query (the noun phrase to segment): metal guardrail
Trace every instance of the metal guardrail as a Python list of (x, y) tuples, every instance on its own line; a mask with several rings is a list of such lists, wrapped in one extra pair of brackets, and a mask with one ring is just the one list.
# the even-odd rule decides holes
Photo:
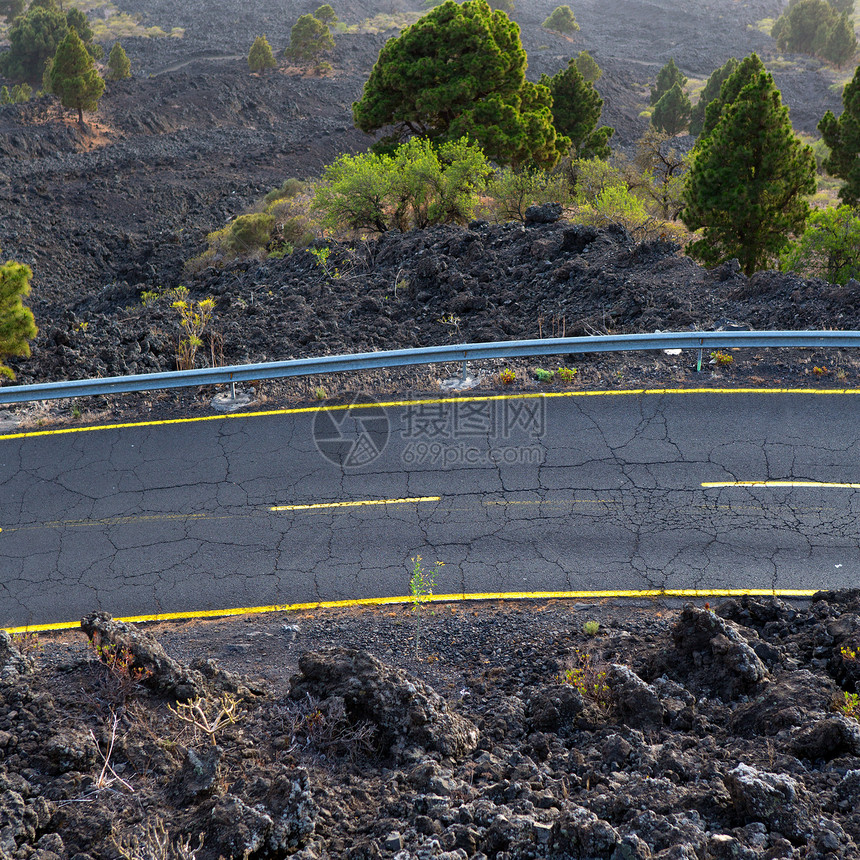
[(743, 347), (860, 347), (860, 331), (725, 331), (614, 335), (466, 344), (298, 359), (276, 362), (38, 384), (0, 387), (0, 405), (45, 400), (240, 382), (422, 364), (475, 361), (485, 359), (599, 352), (677, 349), (709, 349)]

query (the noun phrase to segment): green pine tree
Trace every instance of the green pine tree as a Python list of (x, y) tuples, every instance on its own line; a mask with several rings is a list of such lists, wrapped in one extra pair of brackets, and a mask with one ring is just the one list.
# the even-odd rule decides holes
[(9, 24), (17, 17), (23, 13), (26, 6), (25, 0), (0, 0), (0, 16), (4, 17)]
[(675, 63), (674, 58), (670, 58), (668, 62), (658, 73), (655, 87), (651, 88), (650, 104), (653, 106), (677, 83), (682, 89), (688, 81), (687, 77), (682, 74)]
[(727, 78), (723, 82), (718, 96), (712, 99), (705, 109), (705, 116), (700, 138), (709, 135), (717, 125), (724, 109), (733, 102), (741, 90), (761, 73), (765, 71), (765, 67), (757, 55), (753, 53), (740, 62)]
[(290, 43), (285, 52), (287, 58), (296, 62), (307, 63), (319, 62), (322, 55), (333, 50), (335, 43), (328, 26), (313, 16), (307, 14), (301, 16), (291, 30)]
[(12, 379), (14, 375), (10, 368), (3, 364), (3, 359), (10, 356), (20, 356), (25, 357), (30, 355), (29, 341), (38, 333), (32, 312), (22, 304), (22, 299), (29, 294), (32, 271), (28, 266), (12, 261), (8, 261), (0, 267), (0, 375)]
[(732, 57), (722, 66), (712, 72), (701, 92), (699, 100), (691, 111), (689, 129), (690, 135), (699, 136), (702, 132), (704, 125), (706, 109), (711, 102), (719, 97), (722, 84), (738, 67), (739, 62), (736, 58)]
[(338, 22), (338, 17), (329, 3), (316, 8), (318, 9), (313, 13), (313, 17), (330, 27)]
[(11, 48), (0, 57), (0, 69), (7, 77), (26, 80), (37, 80), (42, 76), (45, 64), (55, 53), (58, 46), (69, 31), (66, 16), (57, 8), (31, 7), (25, 14), (15, 19), (7, 33)]
[(687, 127), (692, 109), (690, 100), (677, 81), (658, 101), (654, 107), (652, 114), (651, 121), (655, 128), (674, 136), (682, 131)]
[(98, 109), (98, 102), (105, 89), (105, 83), (96, 69), (92, 58), (75, 30), (71, 29), (57, 49), (51, 72), (51, 90), (60, 97), (61, 103), (64, 107), (78, 110), (78, 123), (83, 126), (83, 110), (94, 111)]
[(13, 100), (10, 94), (8, 87), (4, 85), (0, 90), (0, 105), (8, 105), (13, 103)]
[(755, 76), (723, 111), (714, 130), (697, 143), (686, 179), (682, 218), (690, 230), (703, 229), (702, 237), (687, 248), (690, 254), (710, 266), (736, 257), (747, 276), (774, 260), (787, 243), (789, 234), (803, 231), (809, 212), (807, 196), (815, 192), (815, 162), (811, 147), (803, 145), (794, 133), (785, 107), (769, 73), (762, 71)]
[(268, 69), (275, 68), (277, 64), (270, 45), (265, 35), (257, 36), (249, 51), (248, 62), (249, 67), (252, 72), (262, 72)]
[(553, 123), (558, 134), (570, 138), (577, 158), (607, 158), (610, 152), (608, 141), (615, 130), (607, 126), (596, 128), (600, 118), (603, 102), (592, 83), (586, 81), (579, 69), (576, 59), (570, 59), (567, 67), (550, 78), (543, 74), (541, 83), (549, 88), (552, 95), (552, 109)]
[(829, 24), (824, 30), (821, 36), (821, 43), (817, 53), (828, 62), (840, 67), (853, 57), (857, 50), (858, 42), (853, 25), (847, 15), (843, 14)]
[(829, 109), (820, 122), (818, 128), (826, 145), (830, 148), (830, 154), (822, 165), (828, 173), (841, 179), (845, 182), (839, 193), (839, 197), (844, 203), (856, 207), (860, 202), (860, 66), (858, 66), (852, 80), (844, 88), (842, 98), (844, 108), (838, 120)]
[(108, 62), (106, 79), (114, 81), (130, 78), (131, 76), (129, 58), (118, 40), (112, 47), (109, 55)]
[(531, 164), (551, 168), (568, 148), (570, 141), (558, 138), (552, 119), (552, 97), (547, 87), (525, 81), (527, 57), (521, 43), (519, 27), (500, 11), (492, 12), (485, 0), (467, 0), (461, 4), (447, 0), (383, 46), (360, 100), (352, 106), (356, 126), (370, 134), (389, 126), (390, 132), (377, 147), (388, 148), (411, 136), (424, 136), (438, 143), (460, 139), (464, 134), (480, 144), (488, 156), (501, 165)]
[(574, 14), (569, 5), (557, 6), (544, 21), (541, 26), (546, 29), (555, 31), (564, 34), (572, 34), (580, 29), (579, 24), (576, 22)]
[(587, 50), (582, 50), (574, 61), (578, 70), (586, 81), (593, 84), (597, 82), (602, 75), (602, 71), (597, 63)]

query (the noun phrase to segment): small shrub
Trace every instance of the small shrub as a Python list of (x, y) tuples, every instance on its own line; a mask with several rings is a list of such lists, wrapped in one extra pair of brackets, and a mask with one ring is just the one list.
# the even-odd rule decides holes
[(509, 368), (506, 368), (500, 372), (500, 381), (505, 385), (509, 385), (516, 380), (516, 375), (514, 371)]
[(826, 366), (813, 366), (813, 374), (820, 377), (823, 376), (828, 375), (830, 372)]
[(722, 368), (732, 365), (734, 360), (730, 354), (720, 350), (710, 352), (710, 364), (712, 364)]
[(600, 626), (598, 622), (593, 620), (589, 620), (583, 623), (583, 632), (587, 635), (591, 637), (596, 636), (599, 631)]
[(835, 709), (847, 717), (860, 721), (860, 694), (854, 693), (844, 692), (842, 699), (837, 700), (835, 704)]
[(413, 568), (410, 580), (410, 598), (416, 618), (415, 649), (415, 656), (417, 661), (419, 654), (419, 645), (421, 610), (422, 604), (431, 600), (436, 583), (436, 577), (443, 563), (438, 561), (432, 569), (428, 570), (422, 566), (422, 558), (419, 554), (412, 558)]
[(606, 683), (607, 672), (596, 665), (591, 654), (575, 649), (575, 665), (565, 670), (559, 677), (559, 682), (569, 684), (577, 689), (583, 697), (591, 701), (604, 710), (609, 709), (612, 703), (610, 686)]
[(538, 381), (548, 383), (552, 381), (555, 375), (554, 371), (543, 369), (538, 367), (535, 371), (535, 375)]
[(105, 76), (108, 80), (115, 81), (126, 79), (131, 77), (130, 66), (130, 61), (119, 40), (113, 45), (109, 54), (107, 74)]
[(559, 367), (556, 372), (556, 374), (564, 383), (570, 383), (574, 381), (578, 374), (578, 370), (574, 368), (563, 367)]
[(555, 31), (564, 34), (571, 34), (579, 30), (580, 28), (569, 5), (563, 5), (555, 8), (544, 21), (541, 26), (546, 29)]
[(306, 184), (297, 178), (291, 177), (285, 180), (279, 187), (270, 191), (264, 196), (263, 201), (267, 206), (280, 200), (293, 198), (305, 190)]
[(194, 367), (198, 350), (203, 344), (202, 335), (211, 319), (214, 309), (214, 300), (210, 297), (196, 303), (181, 299), (173, 303), (173, 308), (177, 310), (180, 316), (180, 324), (185, 334), (179, 341), (177, 348), (176, 361), (178, 370), (188, 370)]
[(247, 59), (250, 71), (255, 72), (263, 72), (277, 66), (277, 62), (274, 57), (270, 44), (265, 35), (257, 36), (251, 47)]

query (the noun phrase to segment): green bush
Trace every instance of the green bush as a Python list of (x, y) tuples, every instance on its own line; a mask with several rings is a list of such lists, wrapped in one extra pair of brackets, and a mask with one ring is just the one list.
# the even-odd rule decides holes
[(328, 25), (311, 15), (306, 14), (301, 16), (291, 30), (290, 43), (285, 52), (287, 58), (296, 62), (307, 63), (319, 63), (322, 54), (332, 51), (335, 44)]
[(503, 168), (496, 171), (487, 186), (486, 195), (492, 200), (487, 209), (487, 214), (497, 221), (525, 220), (525, 211), (529, 206), (554, 201), (566, 206), (572, 197), (566, 175), (539, 170), (514, 170), (510, 168)]
[(109, 55), (106, 79), (114, 81), (131, 78), (129, 58), (118, 40), (112, 47)]
[(256, 38), (249, 51), (247, 59), (250, 71), (255, 72), (261, 72), (276, 67), (277, 63), (274, 57), (270, 44), (265, 35), (256, 37)]
[(569, 5), (557, 6), (544, 21), (541, 26), (546, 29), (565, 34), (571, 34), (579, 30), (580, 28)]
[(860, 218), (849, 205), (814, 210), (803, 234), (786, 248), (780, 256), (780, 268), (784, 271), (794, 271), (810, 277), (820, 277), (830, 282), (844, 286), (850, 278), (860, 278)]
[(269, 204), (279, 200), (292, 198), (304, 191), (307, 185), (300, 180), (292, 177), (285, 180), (279, 187), (268, 192), (263, 199), (265, 204)]
[(426, 139), (414, 138), (395, 149), (393, 154), (366, 153), (358, 155), (344, 155), (325, 169), (322, 181), (316, 191), (312, 208), (321, 215), (322, 225), (335, 230), (367, 230), (381, 233), (393, 228), (405, 230), (443, 223), (465, 223), (472, 217), (479, 202), (479, 194), (491, 169), (482, 151), (464, 139), (436, 148)]

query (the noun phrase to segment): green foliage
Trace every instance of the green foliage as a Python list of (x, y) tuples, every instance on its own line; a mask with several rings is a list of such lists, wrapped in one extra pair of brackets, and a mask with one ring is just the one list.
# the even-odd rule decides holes
[(710, 352), (710, 361), (709, 363), (721, 368), (729, 367), (733, 364), (734, 360), (733, 356), (721, 350), (717, 350)]
[(178, 313), (181, 327), (184, 334), (180, 339), (177, 346), (176, 361), (178, 370), (186, 370), (193, 369), (195, 365), (197, 352), (203, 344), (202, 336), (213, 315), (215, 303), (213, 298), (208, 297), (195, 303), (186, 299), (180, 299), (174, 302), (172, 306)]
[(6, 85), (0, 88), (0, 105), (7, 105), (28, 102), (32, 94), (32, 88), (26, 83), (22, 83), (13, 87), (11, 92)]
[(570, 199), (570, 188), (564, 175), (536, 169), (523, 169), (499, 168), (487, 185), (486, 194), (493, 201), (490, 207), (493, 215), (498, 221), (525, 220), (525, 211), (531, 205), (554, 201), (565, 203)]
[(587, 635), (591, 637), (595, 636), (599, 631), (600, 626), (598, 622), (593, 620), (588, 620), (583, 623), (583, 632)]
[(22, 300), (29, 295), (32, 272), (28, 266), (12, 261), (8, 261), (0, 267), (0, 377), (4, 376), (14, 380), (14, 372), (2, 363), (5, 358), (11, 356), (19, 356), (26, 357), (30, 355), (29, 341), (38, 333), (31, 310), (24, 306)]
[(324, 4), (317, 8), (313, 15), (319, 21), (328, 26), (332, 26), (338, 22), (338, 17), (331, 6), (328, 4)]
[(547, 87), (525, 81), (527, 58), (520, 41), (519, 27), (500, 11), (492, 12), (485, 0), (468, 0), (461, 4), (447, 0), (400, 34), (386, 42), (364, 88), (362, 98), (352, 106), (356, 126), (370, 134), (390, 125), (394, 130), (382, 141), (382, 149), (414, 135), (428, 138), (439, 144), (466, 136), (478, 142), (488, 157), (502, 165), (552, 167), (570, 143), (558, 137), (552, 121), (551, 96)]
[(723, 109), (734, 101), (742, 89), (767, 70), (757, 55), (753, 53), (740, 62), (736, 67), (721, 84), (719, 95), (711, 100), (705, 109), (705, 116), (700, 137), (710, 134), (719, 122)]
[(855, 6), (855, 0), (829, 0), (831, 7), (840, 15), (845, 14), (849, 16), (853, 15)]
[(565, 34), (571, 34), (579, 30), (580, 28), (569, 5), (563, 5), (555, 8), (544, 21), (541, 26), (546, 29)]
[[(709, 135), (700, 139), (694, 151), (684, 193), (685, 207), (681, 216), (690, 230), (703, 229), (703, 236), (687, 248), (688, 252), (710, 266), (737, 257), (744, 273), (749, 276), (773, 259), (787, 243), (789, 234), (803, 231), (809, 211), (806, 196), (815, 192), (815, 162), (811, 149), (801, 143), (794, 133), (785, 107), (769, 73), (762, 71), (740, 91), (734, 101), (723, 109), (718, 123)], [(722, 93), (733, 79), (734, 74), (723, 86)]]
[(637, 143), (637, 150), (634, 163), (639, 172), (636, 184), (641, 191), (652, 203), (661, 218), (675, 220), (682, 207), (684, 175), (687, 169), (687, 157), (673, 145), (673, 136), (651, 126)]
[(343, 155), (326, 168), (314, 198), (313, 209), (321, 214), (323, 225), (336, 230), (369, 230), (381, 232), (394, 228), (404, 230), (451, 222), (466, 223), (473, 215), (479, 200), (478, 195), (491, 169), (481, 150), (464, 139), (436, 147), (425, 139), (413, 138), (389, 155), (370, 152), (358, 155)]
[(857, 48), (857, 41), (849, 16), (853, 9), (840, 12), (825, 0), (795, 0), (774, 24), (771, 34), (780, 50), (819, 56), (840, 66), (853, 55)]
[(612, 704), (612, 693), (607, 681), (607, 671), (596, 664), (591, 654), (575, 649), (574, 665), (563, 672), (558, 679), (561, 683), (568, 684), (576, 688), (582, 696), (605, 710), (609, 709)]
[(682, 74), (675, 63), (674, 58), (670, 58), (668, 62), (658, 73), (655, 87), (651, 87), (650, 104), (654, 107), (665, 94), (671, 90), (676, 84), (680, 87), (683, 88), (687, 82), (687, 77)]
[(714, 71), (709, 77), (700, 95), (699, 101), (691, 110), (689, 129), (690, 134), (696, 136), (701, 135), (704, 125), (706, 108), (712, 101), (720, 96), (720, 90), (723, 83), (738, 67), (739, 61), (732, 56), (725, 64)]
[(328, 26), (310, 14), (301, 15), (291, 30), (290, 43), (285, 52), (287, 58), (296, 62), (309, 63), (318, 62), (323, 54), (333, 50), (335, 43)]
[(610, 153), (608, 141), (615, 130), (607, 126), (596, 128), (600, 118), (603, 102), (592, 83), (586, 81), (579, 69), (575, 59), (570, 59), (567, 67), (550, 78), (543, 74), (540, 83), (548, 88), (552, 96), (552, 111), (553, 123), (558, 134), (570, 139), (574, 155), (581, 158), (599, 157), (607, 158)]
[(419, 654), (420, 624), (422, 605), (431, 600), (436, 583), (436, 578), (443, 563), (437, 561), (435, 566), (429, 571), (422, 566), (422, 558), (419, 554), (411, 559), (413, 565), (412, 574), (410, 578), (410, 598), (413, 608), (413, 612), (416, 617), (415, 653), (416, 660)]
[(74, 28), (77, 32), (81, 40), (86, 44), (91, 43), (93, 36), (93, 30), (86, 15), (78, 7), (72, 7), (66, 13), (66, 19), (69, 28)]
[(273, 54), (270, 44), (265, 35), (257, 36), (251, 47), (247, 58), (249, 69), (253, 72), (261, 72), (276, 67), (277, 63)]
[(515, 4), (514, 0), (488, 0), (491, 9), (503, 11), (508, 15), (511, 15), (515, 9)]
[(655, 128), (673, 136), (684, 130), (688, 124), (692, 108), (690, 99), (676, 81), (668, 91), (664, 93), (654, 106), (651, 118), (651, 123)]
[(578, 374), (578, 370), (575, 368), (569, 368), (565, 366), (561, 366), (556, 370), (556, 374), (564, 383), (572, 383), (576, 378)]
[(58, 47), (50, 74), (52, 91), (59, 96), (64, 107), (78, 110), (79, 123), (83, 124), (83, 110), (94, 111), (98, 109), (98, 102), (105, 89), (105, 84), (95, 67), (93, 60), (74, 28), (72, 28)]
[(264, 204), (270, 204), (280, 200), (293, 198), (304, 190), (306, 186), (301, 180), (292, 177), (287, 179), (277, 188), (270, 191), (264, 196)]
[(239, 216), (231, 223), (229, 233), (229, 242), (232, 250), (246, 252), (265, 247), (269, 240), (274, 223), (274, 217), (266, 213), (254, 213)]
[(820, 122), (818, 128), (826, 145), (830, 148), (830, 156), (824, 160), (823, 167), (828, 173), (841, 179), (845, 182), (839, 193), (840, 199), (846, 204), (857, 206), (860, 201), (860, 65), (851, 80), (844, 88), (842, 98), (844, 108), (838, 120), (829, 109)]
[(538, 381), (548, 383), (552, 381), (555, 375), (554, 371), (541, 368), (536, 368), (534, 372), (535, 372), (535, 376)]
[(118, 40), (113, 45), (109, 54), (106, 79), (114, 81), (130, 78), (131, 76), (129, 58)]
[(813, 210), (807, 228), (802, 235), (784, 250), (780, 257), (780, 268), (784, 271), (796, 271), (806, 276), (819, 277), (836, 284), (844, 286), (850, 278), (860, 278), (860, 218), (849, 205)]
[(11, 22), (16, 18), (23, 13), (26, 6), (26, 0), (0, 0), (0, 16), (5, 18), (7, 22)]
[(846, 716), (855, 720), (860, 721), (860, 694), (844, 691), (841, 699), (835, 703), (834, 709)]
[(587, 50), (582, 50), (574, 60), (577, 68), (585, 80), (590, 83), (596, 83), (602, 75), (602, 71), (597, 63)]
[(57, 8), (48, 9), (40, 7), (30, 8), (26, 14), (15, 19), (9, 30), (10, 50), (0, 58), (0, 67), (7, 77), (31, 81), (41, 78), (46, 61), (55, 54), (59, 45), (69, 31), (66, 16)]

